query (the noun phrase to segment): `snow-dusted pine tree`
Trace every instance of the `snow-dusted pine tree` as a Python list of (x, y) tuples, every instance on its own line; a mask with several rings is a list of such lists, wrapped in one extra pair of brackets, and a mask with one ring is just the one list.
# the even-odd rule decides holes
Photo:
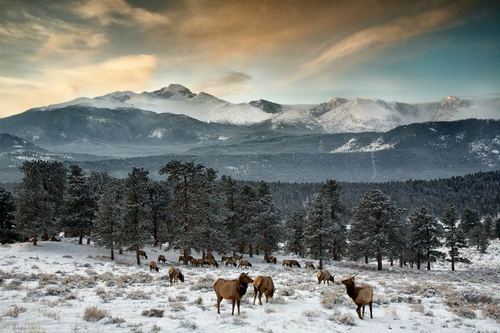
[(394, 235), (398, 232), (399, 225), (398, 220), (398, 211), (394, 206), (389, 197), (380, 191), (376, 190), (364, 194), (355, 209), (355, 221), (351, 228), (351, 248), (365, 254), (367, 256), (372, 253), (376, 256), (377, 262), (377, 270), (382, 270), (382, 260), (383, 256), (389, 253)]
[(155, 241), (154, 246), (156, 246), (166, 241), (167, 237), (168, 208), (170, 201), (170, 195), (168, 185), (164, 182), (150, 181), (147, 190), (147, 201), (146, 201), (150, 215), (149, 219), (151, 220), (153, 237)]
[(123, 220), (123, 213), (122, 209), (123, 205), (123, 191), (116, 181), (113, 183), (109, 183), (106, 190), (100, 197), (94, 229), (95, 240), (97, 244), (110, 250), (111, 260), (114, 260), (115, 250), (120, 249), (121, 243)]
[(79, 235), (79, 244), (81, 244), (85, 233), (86, 231), (89, 235), (92, 228), (95, 217), (95, 213), (97, 206), (96, 198), (91, 190), (87, 179), (84, 174), (82, 169), (76, 164), (69, 166), (69, 172), (67, 179), (66, 193), (61, 211), (61, 226), (70, 230)]
[(307, 222), (304, 231), (304, 242), (308, 254), (319, 260), (319, 269), (323, 269), (323, 259), (326, 257), (327, 251), (332, 245), (332, 235), (335, 230), (335, 225), (331, 223), (329, 219), (327, 205), (324, 201), (322, 196), (316, 194), (316, 197), (311, 201), (308, 209)]
[(295, 211), (292, 215), (287, 218), (286, 223), (287, 238), (286, 249), (288, 252), (292, 252), (297, 255), (304, 256), (305, 254), (305, 246), (304, 231), (306, 223), (305, 222), (305, 218), (303, 214)]
[(15, 202), (14, 198), (10, 192), (5, 190), (3, 187), (0, 187), (0, 243), (5, 243), (12, 242), (16, 238), (15, 229)]
[(220, 182), (221, 193), (222, 193), (224, 200), (223, 204), (226, 216), (225, 221), (225, 227), (227, 231), (228, 243), (228, 248), (232, 251), (234, 256), (236, 250), (240, 244), (241, 237), (241, 229), (240, 220), (237, 212), (238, 198), (239, 189), (237, 184), (235, 180), (230, 177), (226, 176), (222, 176)]
[(258, 185), (257, 191), (256, 212), (253, 223), (255, 227), (254, 232), (258, 237), (256, 243), (264, 252), (264, 258), (267, 260), (272, 251), (277, 249), (278, 242), (282, 240), (284, 236), (283, 228), (280, 214), (277, 208), (275, 207), (268, 184), (262, 180)]
[(416, 255), (417, 268), (420, 269), (421, 258), (424, 257), (427, 263), (427, 270), (431, 270), (431, 262), (435, 261), (438, 258), (442, 258), (444, 254), (437, 250), (442, 244), (440, 238), (442, 235), (442, 228), (435, 217), (429, 214), (425, 208), (421, 207), (422, 208), (414, 210), (410, 216), (411, 230), (411, 243)]
[(245, 246), (248, 246), (248, 252), (250, 257), (253, 257), (254, 245), (258, 243), (260, 237), (255, 232), (256, 225), (255, 224), (256, 221), (254, 217), (257, 215), (257, 193), (255, 189), (248, 185), (244, 185), (241, 189), (237, 206), (237, 213), (241, 222), (240, 227), (240, 240), (239, 238), (240, 247), (239, 252), (243, 254)]
[(141, 248), (149, 239), (151, 235), (151, 226), (147, 204), (147, 188), (149, 183), (148, 174), (146, 170), (134, 167), (125, 182), (125, 200), (123, 218), (122, 236), (125, 246), (135, 247), (137, 264), (140, 265), (140, 257), (139, 252)]
[(335, 180), (328, 180), (325, 184), (321, 186), (319, 193), (326, 205), (327, 213), (328, 223), (332, 225), (333, 231), (331, 235), (332, 244), (330, 249), (333, 259), (337, 261), (340, 260), (340, 256), (345, 254), (347, 247), (347, 228), (342, 222), (341, 217), (346, 211), (345, 207), (341, 201), (340, 196), (340, 187)]
[(447, 259), (451, 264), (452, 271), (455, 271), (455, 263), (458, 262), (469, 263), (468, 259), (461, 257), (460, 253), (460, 249), (468, 247), (466, 241), (462, 231), (457, 225), (458, 221), (458, 217), (455, 208), (451, 203), (445, 210), (442, 221), (444, 228), (445, 244), (448, 249), (449, 259)]

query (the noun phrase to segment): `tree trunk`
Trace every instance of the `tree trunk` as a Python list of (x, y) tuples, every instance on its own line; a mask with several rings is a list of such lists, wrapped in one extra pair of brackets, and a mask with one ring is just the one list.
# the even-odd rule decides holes
[(319, 261), (319, 265), (318, 269), (321, 270), (323, 269), (323, 260), (321, 256), (320, 255)]
[(38, 240), (36, 235), (34, 236), (33, 237), (33, 245), (36, 246), (37, 246)]
[(332, 253), (333, 259), (334, 261), (338, 261), (338, 256), (336, 247), (334, 246), (332, 249)]
[(124, 254), (123, 253), (123, 249), (124, 248), (120, 247), (119, 252), (120, 255)]
[(390, 266), (393, 267), (393, 261), (394, 261), (392, 257), (390, 259)]
[(190, 254), (190, 248), (185, 248), (183, 251), (183, 263), (186, 265), (188, 265), (188, 257)]
[(417, 252), (416, 262), (417, 266), (417, 269), (420, 270), (420, 252)]
[(79, 229), (79, 243), (77, 244), (82, 245), (83, 243), (83, 238), (84, 234), (83, 229)]
[(431, 270), (430, 254), (430, 250), (427, 250), (427, 270)]
[(140, 265), (140, 260), (139, 249), (139, 245), (137, 245), (136, 248), (136, 255), (137, 265)]
[(267, 263), (269, 260), (269, 255), (267, 247), (264, 249), (264, 258)]
[(377, 270), (380, 271), (382, 270), (382, 256), (380, 252), (377, 255)]
[(91, 241), (91, 230), (89, 229), (87, 240), (87, 245), (90, 245)]
[[(242, 254), (244, 253), (244, 246), (243, 242), (240, 242), (239, 253)], [(234, 256), (234, 252), (233, 250), (233, 254)]]
[(400, 266), (401, 269), (403, 266), (403, 256), (404, 255), (400, 254), (399, 262)]
[(251, 242), (249, 245), (249, 257), (253, 257), (253, 245)]
[(206, 258), (206, 254), (205, 249), (202, 249), (202, 260), (205, 260)]
[(111, 260), (114, 260), (114, 249), (111, 249)]
[(257, 256), (258, 254), (259, 256), (259, 250), (260, 252), (259, 247), (260, 246), (256, 246), (255, 252)]
[(368, 261), (368, 255), (365, 255), (365, 264), (366, 264), (370, 263)]
[(454, 249), (452, 246), (451, 250), (452, 254), (451, 255), (451, 265), (452, 271), (455, 271), (455, 262), (454, 253)]

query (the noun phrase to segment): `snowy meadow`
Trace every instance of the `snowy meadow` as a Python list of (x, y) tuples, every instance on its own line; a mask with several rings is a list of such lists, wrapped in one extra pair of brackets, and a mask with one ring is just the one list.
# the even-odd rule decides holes
[[(60, 242), (42, 242), (36, 247), (29, 243), (20, 243), (0, 246), (0, 332), (222, 332), (303, 332), (310, 331), (363, 332), (411, 331), (424, 332), (497, 332), (500, 326), (500, 241), (493, 241), (484, 255), (473, 249), (466, 249), (465, 254), (473, 263), (469, 265), (458, 264), (456, 272), (450, 272), (448, 262), (436, 262), (431, 271), (392, 267), (387, 262), (383, 271), (375, 271), (376, 263), (327, 262), (324, 267), (335, 275), (335, 283), (317, 285), (316, 271), (304, 268), (304, 259), (291, 256), (301, 262), (302, 268), (285, 268), (280, 264), (284, 257), (278, 255), (278, 265), (265, 263), (262, 256), (247, 257), (253, 266), (245, 270), (223, 265), (216, 268), (185, 266), (176, 262), (180, 253), (152, 247), (145, 248), (149, 260), (155, 260), (161, 253), (167, 257), (167, 264), (160, 264), (160, 272), (150, 272), (145, 259), (139, 267), (135, 263), (135, 252), (117, 254), (114, 263), (109, 259), (109, 251), (94, 245), (78, 245), (78, 238), (67, 238)], [(273, 278), (276, 291), (269, 303), (252, 305), (254, 293), (251, 285), (242, 301), (241, 315), (231, 315), (231, 302), (222, 301), (220, 316), (216, 310), (216, 296), (212, 286), (218, 277), (235, 278), (244, 270), (253, 278), (258, 275), (268, 275)], [(374, 289), (373, 318), (358, 319), (355, 307), (340, 279), (356, 273), (357, 284), (370, 284)], [(186, 281), (170, 287), (167, 270), (171, 263), (180, 268)]]

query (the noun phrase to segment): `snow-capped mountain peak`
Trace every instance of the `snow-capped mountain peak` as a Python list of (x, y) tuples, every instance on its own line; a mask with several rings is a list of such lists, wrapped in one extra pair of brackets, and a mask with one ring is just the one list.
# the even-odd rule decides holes
[(167, 86), (153, 92), (150, 94), (160, 97), (172, 99), (182, 99), (191, 98), (195, 96), (196, 95), (192, 92), (186, 87), (182, 85), (178, 84), (171, 84)]

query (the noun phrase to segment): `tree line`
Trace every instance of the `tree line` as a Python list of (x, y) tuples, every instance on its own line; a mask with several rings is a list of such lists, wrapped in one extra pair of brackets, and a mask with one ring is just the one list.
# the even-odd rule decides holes
[(193, 162), (173, 161), (167, 162), (160, 170), (163, 180), (159, 181), (152, 179), (146, 170), (134, 167), (125, 179), (118, 179), (101, 172), (93, 172), (87, 175), (76, 163), (66, 168), (60, 162), (34, 161), (25, 162), (21, 168), (24, 176), (14, 195), (0, 187), (0, 242), (31, 240), (35, 246), (39, 240), (57, 240), (57, 234), (63, 230), (68, 236), (78, 237), (79, 245), (87, 235), (87, 244), (91, 238), (99, 245), (109, 249), (111, 257), (125, 249), (135, 250), (138, 265), (140, 262), (139, 250), (147, 244), (154, 245), (168, 243), (168, 247), (180, 250), (185, 258), (193, 251), (201, 252), (203, 257), (214, 251), (221, 253), (246, 253), (250, 256), (262, 253), (266, 258), (284, 244), (286, 251), (318, 259), (322, 268), (324, 260), (363, 259), (375, 258), (381, 270), (383, 258), (417, 267), (426, 261), (428, 270), (432, 261), (446, 256), (437, 250), (443, 245), (449, 248), (448, 257), (454, 270), (455, 262), (466, 262), (459, 253), (464, 246), (475, 246), (485, 252), (489, 239), (500, 236), (500, 220), (487, 216), (482, 223), (478, 211), (465, 208), (459, 219), (456, 207), (449, 205), (443, 212), (441, 222), (422, 206), (409, 212), (396, 206), (387, 195), (378, 190), (367, 191), (352, 209), (346, 204), (341, 184), (333, 180), (321, 184), (317, 192), (302, 203), (307, 209), (299, 209), (286, 216), (278, 209), (269, 184), (263, 181), (256, 183), (242, 183), (226, 176), (219, 176), (215, 170)]

